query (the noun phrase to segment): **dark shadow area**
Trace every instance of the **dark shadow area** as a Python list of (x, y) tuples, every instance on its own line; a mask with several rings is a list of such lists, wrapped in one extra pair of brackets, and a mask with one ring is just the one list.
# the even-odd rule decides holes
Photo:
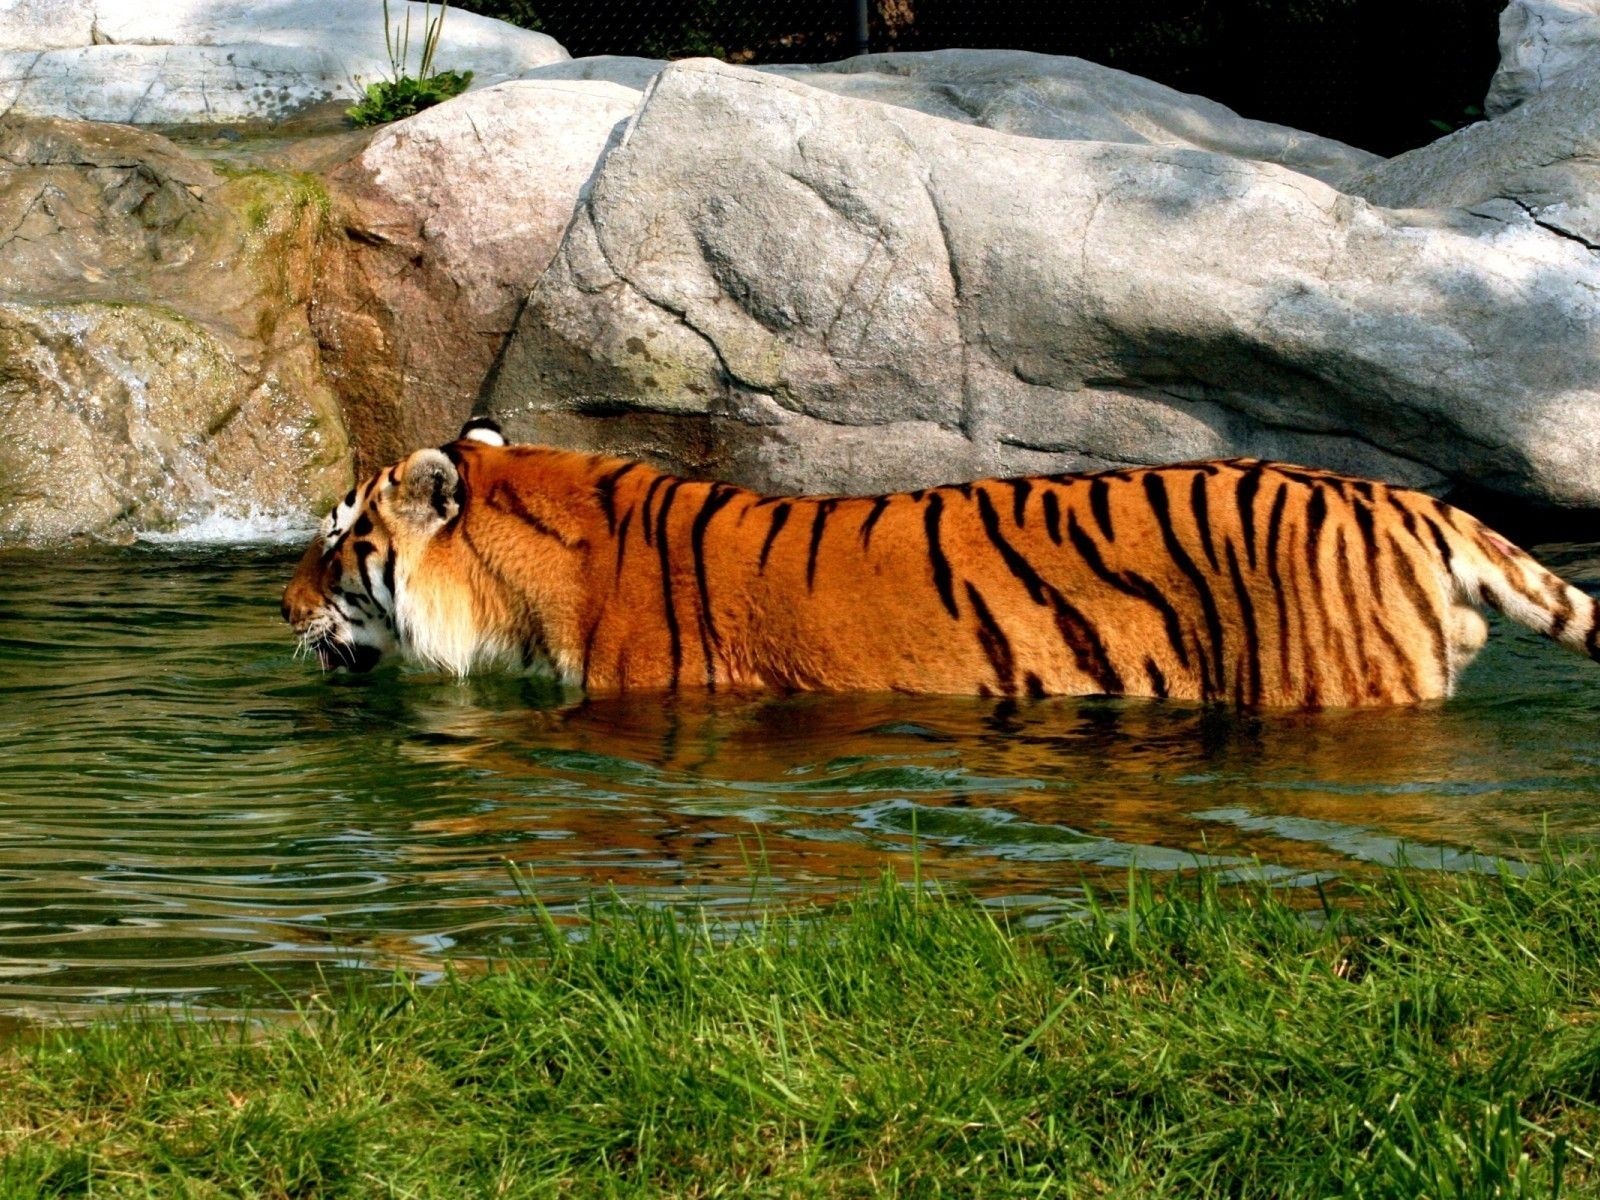
[[(874, 52), (1001, 47), (1081, 57), (1222, 102), (1246, 116), (1308, 130), (1389, 156), (1416, 147), (1477, 116), (1497, 61), (1497, 19), (1505, 0), (1079, 0), (1042, 4), (977, 4), (952, 0), (869, 0), (870, 49)], [(847, 0), (458, 0), (457, 7), (540, 29), (559, 39), (573, 55), (628, 54), (668, 58), (707, 54), (737, 62), (818, 62), (855, 54), (855, 7)]]
[(1479, 487), (1457, 486), (1443, 497), (1449, 503), (1470, 513), (1516, 543), (1527, 546), (1592, 540), (1600, 529), (1600, 510), (1563, 508), (1543, 504), (1521, 497)]

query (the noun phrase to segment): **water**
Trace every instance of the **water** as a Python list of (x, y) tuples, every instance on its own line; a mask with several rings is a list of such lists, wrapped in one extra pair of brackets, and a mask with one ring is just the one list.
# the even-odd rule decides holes
[[(1406, 856), (1433, 869), (1474, 869), (1535, 846), (1543, 829), (1579, 844), (1600, 833), (1600, 670), (1521, 630), (1499, 629), (1456, 701), (1413, 710), (1247, 716), (1177, 704), (1097, 700), (1028, 703), (884, 697), (811, 697), (729, 702), (580, 702), (535, 679), (496, 677), (461, 682), (388, 670), (365, 677), (323, 676), (294, 654), (276, 607), (293, 555), (281, 549), (145, 548), (64, 555), (9, 553), (0, 566), (0, 1014), (73, 1019), (128, 1000), (203, 1008), (278, 1007), (341, 976), (405, 971), (426, 978), (528, 945), (529, 923), (508, 863), (558, 920), (577, 920), (596, 889), (650, 903), (714, 906), (734, 919), (758, 908), (849, 892), (887, 866), (961, 886), (1030, 920), (1071, 905), (1086, 880), (1116, 884), (1131, 864), (1172, 871), (1206, 861), (1296, 886)], [(1543, 558), (1586, 587), (1600, 584), (1600, 546), (1545, 547)]]

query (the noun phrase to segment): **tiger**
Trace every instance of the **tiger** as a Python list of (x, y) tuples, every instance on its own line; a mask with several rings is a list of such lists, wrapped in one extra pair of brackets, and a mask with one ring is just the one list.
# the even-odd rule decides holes
[(886, 692), (1026, 698), (1102, 695), (1297, 709), (1412, 704), (1449, 697), (1489, 633), (1482, 609), (1494, 609), (1591, 659), (1600, 659), (1600, 604), (1465, 512), (1422, 492), (1308, 467), (1240, 459), (965, 482), (877, 496), (769, 496), (726, 482), (692, 481), (632, 460), (508, 441), (496, 423), (477, 418), (450, 445), (420, 450), (354, 487), (325, 519), (284, 592), (283, 615), (321, 667), (364, 671), (393, 655), (460, 677), (483, 667), (543, 668), (587, 694), (735, 690)]

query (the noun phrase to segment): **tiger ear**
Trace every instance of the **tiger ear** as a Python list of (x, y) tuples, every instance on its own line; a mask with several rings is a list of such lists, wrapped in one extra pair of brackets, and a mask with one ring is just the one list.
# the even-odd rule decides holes
[(416, 526), (433, 528), (452, 520), (460, 510), (460, 476), (455, 464), (442, 451), (429, 449), (417, 452), (396, 468), (396, 508), (399, 515)]
[(464, 424), (458, 436), (458, 440), (473, 440), (493, 446), (505, 446), (507, 442), (503, 432), (497, 422), (487, 417), (474, 417)]

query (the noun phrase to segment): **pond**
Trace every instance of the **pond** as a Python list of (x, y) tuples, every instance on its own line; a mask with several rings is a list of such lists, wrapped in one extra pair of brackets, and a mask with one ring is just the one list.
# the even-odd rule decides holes
[[(1243, 715), (1179, 704), (1086, 699), (1021, 703), (872, 696), (586, 702), (529, 677), (450, 679), (386, 669), (365, 677), (325, 676), (295, 654), (277, 610), (293, 549), (137, 547), (118, 551), (8, 552), (0, 566), (0, 1015), (74, 1020), (126, 1001), (204, 1009), (275, 1008), (346, 976), (437, 975), (448, 961), (468, 965), (530, 944), (524, 888), (558, 920), (577, 920), (595, 894), (719, 910), (733, 920), (766, 907), (847, 893), (885, 868), (959, 887), (1028, 921), (1072, 905), (1087, 883), (1117, 887), (1130, 865), (1181, 871), (1203, 861), (1296, 886), (1405, 857), (1430, 869), (1479, 869), (1536, 847), (1542, 832), (1580, 844), (1600, 831), (1600, 669), (1531, 634), (1501, 626), (1455, 701), (1412, 710)], [(1600, 546), (1554, 546), (1540, 556), (1584, 587), (1600, 585)]]

